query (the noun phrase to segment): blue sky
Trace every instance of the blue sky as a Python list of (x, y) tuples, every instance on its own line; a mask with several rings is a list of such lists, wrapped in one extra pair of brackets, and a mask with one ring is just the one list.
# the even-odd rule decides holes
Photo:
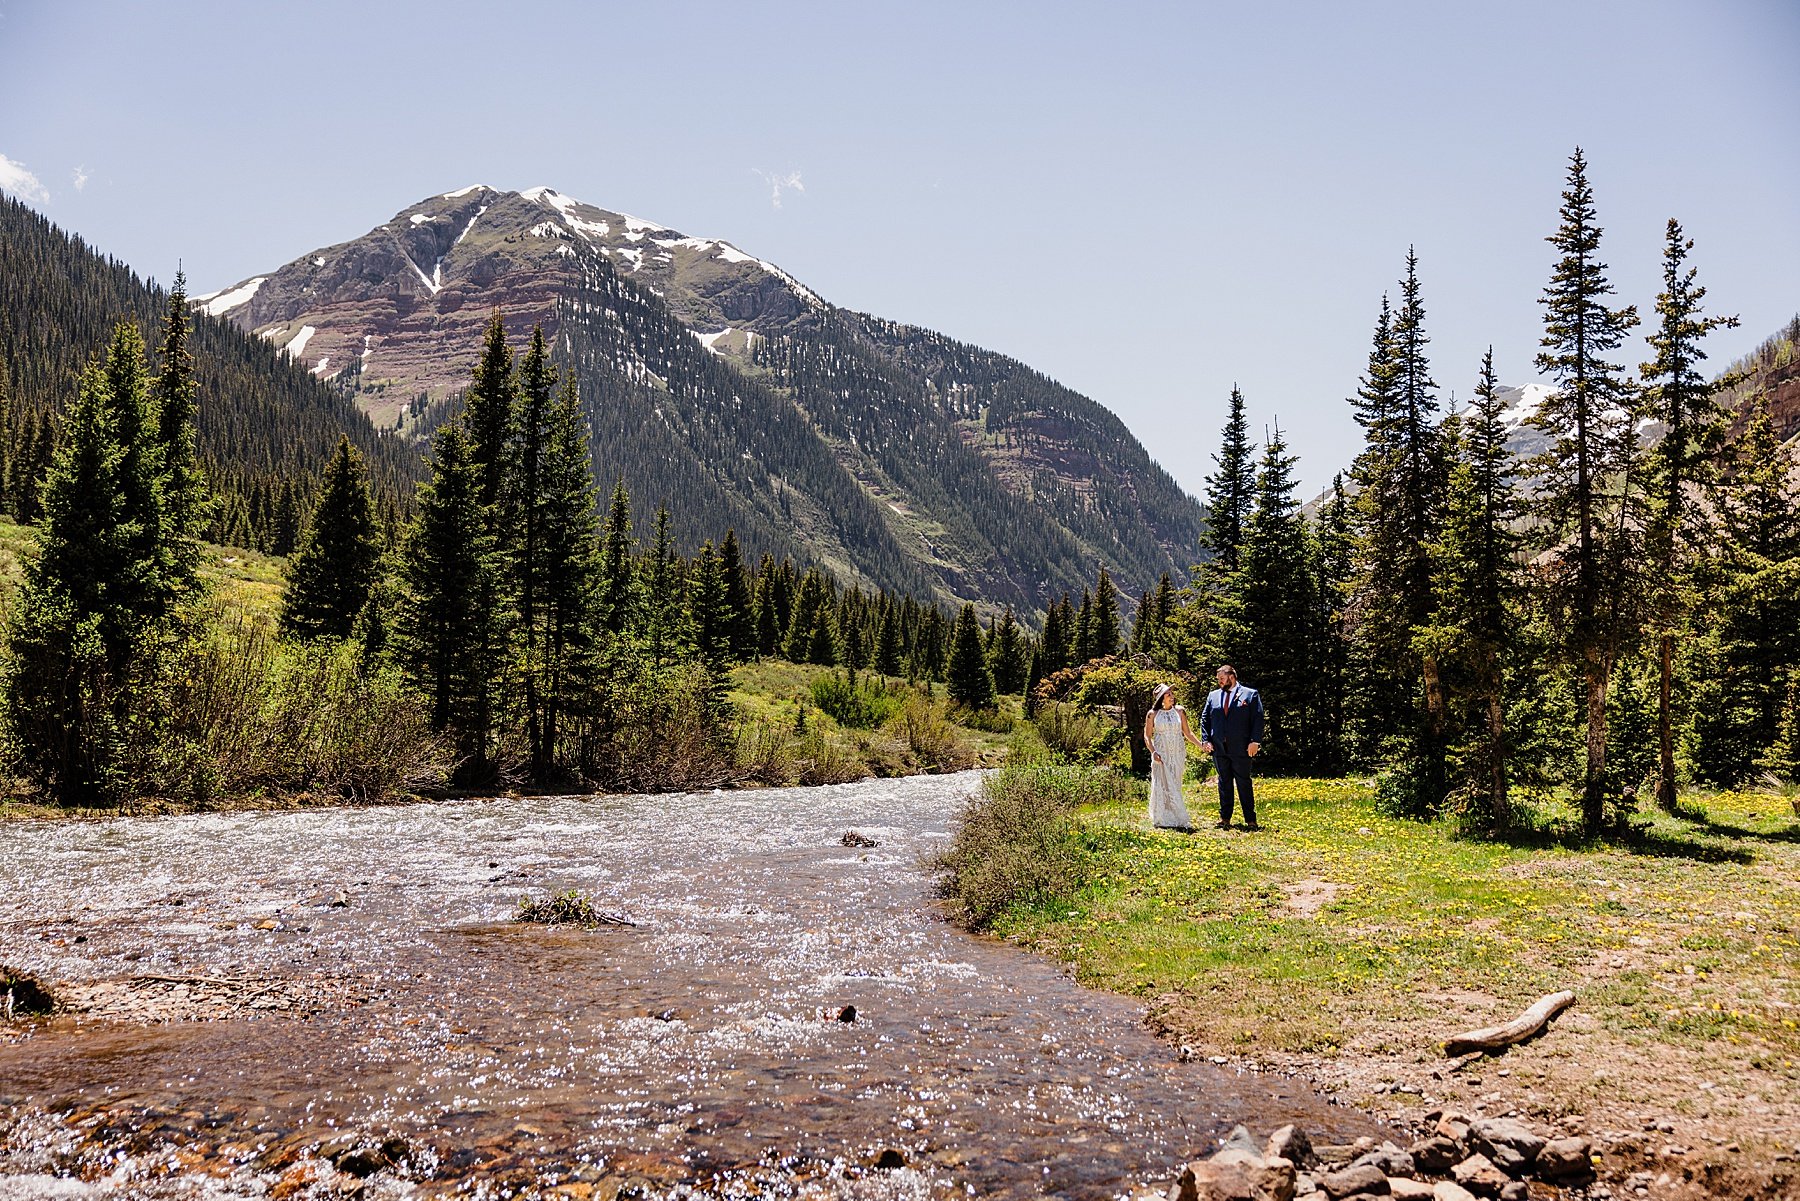
[(992, 3), (821, 4), (100, 3), (0, 0), (0, 185), (142, 273), (166, 280), (182, 260), (195, 291), (207, 291), (365, 231), (424, 196), (477, 182), (510, 189), (538, 185), (739, 245), (782, 265), (834, 303), (928, 326), (1020, 358), (1116, 410), (1189, 491), (1201, 491), (1232, 382), (1243, 386), (1257, 427), (1280, 418), (1309, 489), (1324, 485), (1357, 446), (1347, 407), (1380, 300), (1418, 247), (1438, 383), (1464, 397), (1490, 341), (1504, 382), (1529, 381), (1565, 159), (1584, 146), (1621, 300), (1653, 304), (1664, 220), (1686, 223), (1712, 306), (1745, 319), (1713, 344), (1721, 366), (1800, 312), (1800, 5), (1791, 0), (1601, 3)]

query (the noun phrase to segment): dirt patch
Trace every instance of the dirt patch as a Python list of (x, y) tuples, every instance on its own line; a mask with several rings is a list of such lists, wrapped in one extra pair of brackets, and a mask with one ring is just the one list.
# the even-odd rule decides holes
[(1304, 917), (1314, 917), (1321, 909), (1330, 904), (1348, 889), (1347, 885), (1316, 878), (1281, 884), (1281, 889), (1285, 896), (1284, 904), (1287, 909)]
[(1147, 1017), (1152, 1030), (1180, 1047), (1183, 1058), (1208, 1058), (1246, 1072), (1299, 1078), (1331, 1098), (1423, 1136), (1428, 1130), (1427, 1114), (1447, 1107), (1486, 1117), (1514, 1116), (1554, 1135), (1588, 1135), (1601, 1155), (1600, 1176), (1618, 1195), (1676, 1199), (1792, 1197), (1800, 1174), (1800, 1106), (1780, 1074), (1755, 1071), (1732, 1078), (1695, 1074), (1697, 1057), (1664, 1050), (1653, 1069), (1645, 1063), (1645, 1046), (1577, 1007), (1561, 1015), (1542, 1037), (1501, 1054), (1445, 1058), (1434, 1041), (1467, 1026), (1502, 1021), (1517, 1008), (1478, 991), (1443, 991), (1419, 996), (1434, 1012), (1424, 1033), (1418, 1017), (1358, 1011), (1345, 1047), (1323, 1053), (1222, 1054), (1211, 1014), (1222, 1002), (1219, 996), (1161, 996)]
[(56, 998), (48, 987), (33, 977), (19, 970), (0, 965), (0, 1020), (9, 1020), (15, 1017), (49, 1012), (56, 1006)]

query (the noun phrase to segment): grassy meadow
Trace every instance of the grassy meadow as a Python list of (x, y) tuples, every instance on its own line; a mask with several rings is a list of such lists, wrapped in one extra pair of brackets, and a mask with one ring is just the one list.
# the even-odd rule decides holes
[[(1577, 1118), (1633, 1131), (1665, 1121), (1695, 1143), (1790, 1152), (1800, 1124), (1800, 823), (1791, 797), (1755, 791), (1694, 795), (1681, 816), (1653, 815), (1639, 837), (1625, 844), (1581, 844), (1566, 835), (1578, 816), (1551, 798), (1537, 798), (1534, 831), (1509, 844), (1463, 838), (1452, 822), (1424, 823), (1381, 816), (1364, 781), (1267, 778), (1257, 784), (1262, 833), (1206, 830), (1190, 835), (1149, 829), (1142, 794), (1075, 809), (1068, 834), (1084, 850), (1077, 884), (1063, 896), (1016, 901), (991, 925), (995, 932), (1068, 961), (1081, 981), (1145, 998), (1152, 1025), (1196, 1054), (1305, 1075), (1383, 1113), (1500, 1099), (1546, 1120)], [(1494, 1059), (1452, 1063), (1440, 1053), (1445, 1036), (1512, 1018), (1542, 993), (1573, 988), (1579, 1000), (1544, 1036)]]

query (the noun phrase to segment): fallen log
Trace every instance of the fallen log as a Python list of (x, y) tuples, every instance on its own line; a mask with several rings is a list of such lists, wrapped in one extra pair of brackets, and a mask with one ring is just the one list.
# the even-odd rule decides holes
[(1492, 1053), (1530, 1039), (1543, 1030), (1550, 1020), (1575, 1001), (1574, 991), (1565, 990), (1544, 996), (1516, 1018), (1500, 1025), (1470, 1031), (1448, 1038), (1444, 1044), (1445, 1055), (1456, 1056), (1472, 1053)]

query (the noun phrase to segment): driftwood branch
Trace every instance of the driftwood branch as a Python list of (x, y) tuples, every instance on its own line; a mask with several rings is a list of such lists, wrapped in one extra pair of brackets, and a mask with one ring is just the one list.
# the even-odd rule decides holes
[(1472, 1053), (1491, 1053), (1530, 1039), (1540, 1032), (1551, 1019), (1574, 1002), (1576, 993), (1566, 990), (1544, 996), (1519, 1016), (1501, 1025), (1464, 1032), (1445, 1041), (1444, 1050), (1447, 1055), (1456, 1056)]

